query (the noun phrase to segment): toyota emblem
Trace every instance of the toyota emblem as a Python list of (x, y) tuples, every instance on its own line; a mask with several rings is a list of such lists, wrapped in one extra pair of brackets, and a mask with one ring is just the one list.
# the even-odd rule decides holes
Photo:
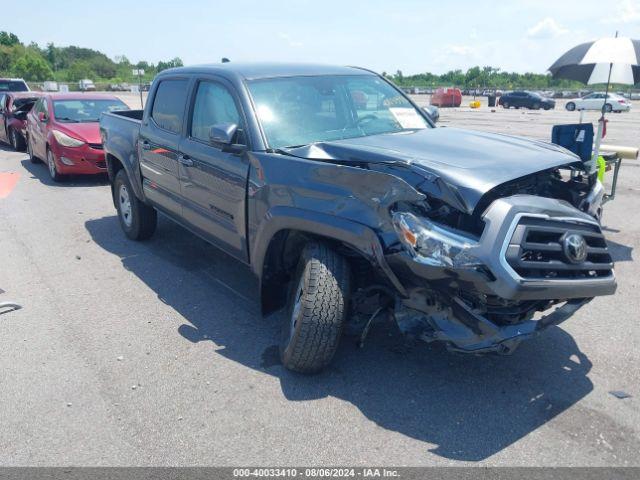
[(578, 234), (569, 234), (564, 237), (562, 244), (564, 254), (569, 261), (574, 264), (583, 263), (587, 256), (587, 245), (583, 236)]

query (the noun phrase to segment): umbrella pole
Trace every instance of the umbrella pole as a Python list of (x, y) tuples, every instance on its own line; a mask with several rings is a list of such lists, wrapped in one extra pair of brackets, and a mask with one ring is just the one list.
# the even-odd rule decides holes
[(597, 133), (595, 141), (593, 155), (589, 167), (589, 173), (593, 173), (596, 171), (598, 163), (598, 159), (600, 152), (600, 148), (603, 130), (604, 129), (606, 110), (606, 106), (608, 98), (608, 94), (610, 86), (610, 82), (613, 64), (611, 62), (610, 65), (605, 93), (605, 97), (601, 111), (602, 115), (598, 121), (598, 126)]
[[(602, 115), (598, 122), (598, 127), (591, 164), (589, 167), (589, 173), (593, 173), (596, 171), (598, 163), (598, 159), (600, 152), (600, 148), (602, 136), (603, 131), (605, 123), (606, 107), (610, 85), (612, 70), (613, 63), (610, 63), (605, 93), (605, 97), (602, 108)], [(619, 37), (618, 36), (618, 31), (616, 31), (615, 38)]]

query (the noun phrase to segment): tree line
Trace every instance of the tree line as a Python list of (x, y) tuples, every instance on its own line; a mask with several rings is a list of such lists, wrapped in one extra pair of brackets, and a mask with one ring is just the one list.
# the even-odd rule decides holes
[[(42, 81), (49, 80), (74, 82), (86, 78), (94, 80), (115, 83), (133, 81), (131, 69), (143, 69), (145, 73), (144, 80), (148, 81), (157, 73), (165, 69), (184, 65), (179, 57), (155, 64), (144, 61), (133, 63), (123, 55), (112, 59), (103, 53), (92, 49), (73, 46), (59, 47), (50, 42), (43, 48), (33, 42), (25, 46), (15, 34), (3, 31), (0, 34), (0, 76), (13, 76), (23, 78), (28, 81)], [(453, 86), (468, 88), (531, 89), (535, 90), (554, 89), (566, 89), (573, 90), (583, 88), (583, 84), (573, 81), (552, 79), (550, 74), (506, 72), (491, 66), (475, 66), (464, 72), (458, 68), (439, 75), (428, 72), (405, 76), (399, 69), (395, 74), (382, 73), (398, 85), (405, 87), (426, 87)]]
[(475, 66), (464, 72), (459, 69), (449, 71), (441, 75), (429, 73), (423, 73), (405, 76), (399, 69), (395, 74), (382, 73), (400, 86), (417, 87), (455, 86), (467, 88), (530, 89), (534, 90), (555, 89), (575, 89), (584, 88), (584, 85), (579, 82), (561, 79), (557, 80), (552, 78), (550, 74), (506, 72), (491, 66)]
[(132, 69), (141, 69), (145, 70), (144, 81), (149, 80), (157, 73), (165, 69), (184, 65), (182, 60), (178, 57), (155, 64), (144, 61), (133, 63), (124, 55), (112, 59), (103, 53), (92, 49), (75, 46), (59, 47), (50, 42), (43, 49), (37, 43), (23, 44), (15, 34), (1, 30), (0, 35), (0, 76), (12, 76), (35, 82), (48, 80), (73, 82), (87, 78), (97, 81), (102, 81), (115, 83), (122, 82), (129, 82), (133, 80)]

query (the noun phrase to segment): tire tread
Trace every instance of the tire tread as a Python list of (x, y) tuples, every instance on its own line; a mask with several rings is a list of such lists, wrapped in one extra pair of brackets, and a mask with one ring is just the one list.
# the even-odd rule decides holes
[[(283, 345), (283, 364), (289, 369), (303, 373), (316, 373), (328, 365), (331, 361), (338, 347), (346, 316), (350, 286), (349, 266), (345, 258), (338, 254), (325, 244), (314, 242), (306, 246), (301, 255), (301, 275), (306, 276), (307, 288), (302, 297), (302, 313), (296, 330), (288, 345)], [(289, 328), (290, 314), (285, 320), (282, 328)], [(300, 281), (300, 276), (295, 280)]]

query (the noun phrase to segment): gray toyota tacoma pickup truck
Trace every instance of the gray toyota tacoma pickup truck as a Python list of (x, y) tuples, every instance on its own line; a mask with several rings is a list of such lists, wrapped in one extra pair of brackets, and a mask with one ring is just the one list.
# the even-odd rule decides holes
[(228, 63), (163, 71), (153, 82), (145, 110), (106, 113), (100, 123), (115, 206), (122, 229), (134, 241), (152, 236), (159, 211), (251, 267), (260, 282), (262, 312), (282, 311), (281, 359), (286, 368), (307, 373), (319, 371), (331, 361), (345, 326), (365, 337), (372, 322), (393, 319), (404, 334), (427, 341), (443, 341), (453, 351), (510, 353), (522, 340), (564, 320), (596, 296), (614, 294), (616, 287), (612, 260), (598, 221), (601, 185), (574, 154), (549, 143), (455, 128), (436, 128), (429, 115), (383, 77), (361, 68), (302, 65)]

